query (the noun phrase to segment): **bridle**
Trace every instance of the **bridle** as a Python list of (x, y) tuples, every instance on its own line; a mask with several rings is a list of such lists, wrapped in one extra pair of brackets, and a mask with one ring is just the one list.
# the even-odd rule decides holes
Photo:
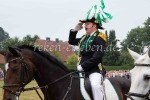
[[(21, 74), (20, 78), (21, 82), (17, 84), (5, 84), (5, 83), (4, 81), (3, 89), (11, 93), (12, 94), (17, 95), (15, 96), (19, 96), (23, 90), (26, 83), (24, 81), (25, 77), (25, 73), (26, 74), (28, 78), (31, 73), (29, 69), (28, 69), (29, 67), (28, 68), (28, 64), (25, 63), (23, 59), (25, 58), (21, 57), (18, 57), (13, 59), (9, 61), (8, 62), (8, 63), (18, 60), (19, 60), (19, 61), (21, 64)], [(18, 91), (14, 91), (10, 89), (8, 89), (12, 87), (19, 87), (19, 90)], [(5, 81), (5, 76), (4, 79)]]
[(129, 93), (125, 95), (132, 100), (135, 100), (131, 97), (133, 96), (143, 98), (145, 100), (150, 100), (149, 96), (150, 94), (150, 90), (145, 94), (133, 93), (129, 92)]
[[(125, 95), (132, 100), (135, 100), (131, 97), (133, 96), (137, 97), (142, 98), (145, 100), (150, 100), (150, 96), (149, 98), (150, 92), (150, 88), (149, 91), (145, 94), (136, 93), (130, 92), (129, 92)], [(150, 64), (141, 64), (135, 63), (135, 66), (143, 66), (150, 67)]]
[[(31, 71), (29, 69), (29, 65), (24, 62), (24, 58), (22, 57), (17, 57), (19, 58), (15, 58), (7, 62), (9, 63), (14, 61), (19, 60), (21, 64), (21, 78), (20, 76), (21, 83), (15, 84), (5, 84), (3, 85), (3, 89), (18, 97), (22, 92), (27, 91), (35, 90), (40, 99), (43, 100), (38, 91), (37, 90), (37, 89), (41, 89), (43, 88), (47, 89), (50, 85), (52, 85), (57, 82), (69, 76), (70, 76), (70, 82), (68, 88), (68, 89), (65, 94), (62, 100), (65, 100), (68, 94), (71, 89), (74, 76), (73, 78), (73, 74), (78, 73), (78, 71), (74, 71), (67, 74), (61, 77), (46, 85), (41, 87), (37, 87), (25, 88), (23, 87), (27, 84), (24, 82), (25, 74), (29, 77), (29, 76), (31, 73)], [(12, 87), (19, 87), (19, 91), (14, 91), (10, 89), (8, 89)], [(5, 81), (5, 78), (4, 79)]]

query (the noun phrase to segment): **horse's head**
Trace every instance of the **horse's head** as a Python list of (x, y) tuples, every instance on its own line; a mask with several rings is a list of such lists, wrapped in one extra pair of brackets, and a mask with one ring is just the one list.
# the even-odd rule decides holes
[(130, 99), (128, 99), (128, 100), (132, 99), (130, 100), (150, 100), (149, 96), (150, 94), (150, 47), (149, 49), (144, 55), (140, 55), (135, 52), (130, 50), (129, 48), (128, 50), (129, 52), (133, 58), (135, 62), (135, 67), (130, 71), (131, 77), (131, 85), (130, 90), (128, 94), (128, 95)]
[(33, 59), (29, 57), (28, 56), (30, 52), (27, 50), (25, 50), (14, 48), (9, 47), (9, 53), (0, 52), (1, 54), (5, 56), (6, 60), (5, 68), (4, 69), (5, 73), (4, 82), (4, 87), (3, 85), (4, 93), (3, 100), (17, 100), (20, 94), (23, 90), (24, 86), (30, 82), (33, 78), (34, 65), (32, 63), (30, 59)]

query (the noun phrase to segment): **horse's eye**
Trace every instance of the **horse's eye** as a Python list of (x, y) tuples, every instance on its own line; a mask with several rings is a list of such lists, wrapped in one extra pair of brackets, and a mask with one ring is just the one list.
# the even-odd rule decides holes
[(17, 62), (18, 61), (13, 61), (13, 64), (16, 64)]
[(13, 73), (14, 72), (17, 72), (19, 68), (12, 68)]
[(150, 79), (150, 75), (144, 75), (144, 80), (149, 80)]

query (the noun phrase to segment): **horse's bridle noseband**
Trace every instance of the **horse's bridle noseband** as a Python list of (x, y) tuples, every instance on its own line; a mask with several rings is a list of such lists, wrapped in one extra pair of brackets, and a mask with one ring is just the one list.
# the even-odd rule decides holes
[[(145, 100), (150, 100), (150, 96), (149, 98), (150, 92), (150, 88), (149, 91), (145, 94), (135, 93), (129, 92), (125, 95), (132, 100), (135, 100), (131, 97), (133, 96), (143, 98)], [(150, 64), (139, 64), (135, 63), (135, 66), (145, 66), (150, 67)]]
[(125, 95), (132, 100), (135, 100), (130, 96), (133, 96), (143, 98), (146, 100), (150, 100), (149, 95), (150, 95), (150, 91), (149, 89), (148, 93), (144, 94), (134, 93), (130, 92), (127, 94)]
[[(9, 63), (14, 61), (19, 60), (21, 64), (21, 76), (20, 77), (21, 83), (15, 84), (5, 84), (5, 83), (4, 81), (3, 89), (11, 93), (12, 94), (17, 95), (15, 96), (19, 96), (23, 90), (25, 85), (24, 80), (24, 75), (26, 74), (28, 77), (30, 73), (30, 70), (28, 69), (28, 65), (25, 63), (23, 59), (25, 58), (22, 57), (17, 57), (19, 58), (15, 58), (7, 62)], [(19, 90), (18, 91), (14, 91), (8, 88), (10, 88), (11, 87), (19, 87)], [(5, 81), (5, 78), (4, 79)]]

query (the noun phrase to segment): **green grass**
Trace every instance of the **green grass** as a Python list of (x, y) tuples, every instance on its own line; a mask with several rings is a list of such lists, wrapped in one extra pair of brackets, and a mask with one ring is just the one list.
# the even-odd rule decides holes
[[(20, 97), (19, 96), (19, 100), (40, 100), (40, 99), (36, 93), (35, 91), (27, 91), (23, 93), (22, 93)], [(32, 87), (35, 86), (33, 87), (37, 86), (37, 83), (35, 81), (33, 81), (26, 86), (27, 87)], [(0, 90), (0, 100), (2, 100), (3, 95), (3, 91), (1, 88)], [(3, 81), (0, 81), (0, 87), (3, 86)], [(38, 90), (42, 97), (43, 97), (43, 95), (41, 91), (39, 90)]]

